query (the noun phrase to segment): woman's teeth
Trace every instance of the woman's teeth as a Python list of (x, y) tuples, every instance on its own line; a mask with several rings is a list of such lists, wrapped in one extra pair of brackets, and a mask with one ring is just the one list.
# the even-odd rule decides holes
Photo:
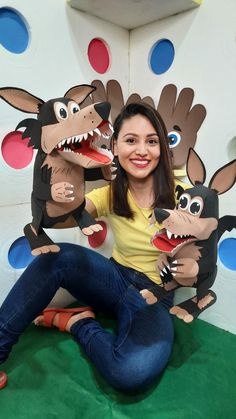
[(135, 164), (142, 165), (146, 165), (148, 162), (148, 160), (133, 160), (131, 161)]

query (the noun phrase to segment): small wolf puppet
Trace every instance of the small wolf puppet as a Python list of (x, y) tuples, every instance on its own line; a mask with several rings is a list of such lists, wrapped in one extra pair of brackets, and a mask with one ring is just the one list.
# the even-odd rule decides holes
[(96, 146), (102, 137), (108, 138), (112, 131), (112, 127), (108, 121), (110, 109), (110, 104), (106, 102), (92, 104), (81, 109), (79, 105), (96, 89), (92, 85), (76, 85), (68, 90), (63, 97), (52, 99), (45, 102), (41, 99), (20, 88), (8, 87), (0, 88), (0, 97), (13, 107), (23, 112), (37, 114), (37, 119), (28, 118), (20, 122), (16, 129), (25, 127), (22, 138), (30, 137), (29, 145), (38, 150), (34, 164), (33, 187), (31, 200), (32, 214), (32, 222), (24, 227), (24, 232), (30, 244), (31, 250), (33, 255), (50, 252), (57, 252), (61, 249), (48, 237), (42, 228), (63, 228), (79, 226), (83, 233), (88, 235), (102, 228), (85, 210), (84, 185), (88, 168), (88, 180), (112, 177), (110, 165), (113, 159), (112, 151)]
[(216, 295), (210, 288), (214, 283), (217, 272), (217, 243), (224, 232), (236, 227), (236, 216), (226, 216), (219, 218), (218, 195), (228, 191), (234, 184), (236, 180), (236, 159), (217, 170), (210, 180), (208, 188), (204, 184), (206, 177), (206, 171), (203, 163), (195, 151), (190, 149), (187, 161), (187, 176), (194, 187), (184, 190), (179, 185), (177, 190), (179, 201), (177, 207), (172, 210), (155, 208), (154, 217), (158, 223), (162, 223), (163, 229), (155, 234), (152, 240), (153, 245), (161, 252), (157, 262), (157, 267), (161, 277), (163, 286), (156, 285), (144, 290), (140, 291), (147, 303), (152, 304), (166, 297), (168, 293), (180, 287), (195, 287), (197, 295), (171, 308), (169, 312), (186, 322), (189, 323), (201, 313), (216, 302)]

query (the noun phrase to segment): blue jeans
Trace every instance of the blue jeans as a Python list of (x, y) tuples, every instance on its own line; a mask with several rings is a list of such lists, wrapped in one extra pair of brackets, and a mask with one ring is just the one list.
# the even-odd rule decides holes
[(9, 293), (0, 310), (0, 363), (4, 362), (23, 331), (42, 310), (49, 304), (59, 287), (65, 288), (76, 298), (82, 302), (92, 306), (95, 310), (104, 311), (116, 317), (117, 321), (117, 330), (115, 334), (105, 330), (95, 319), (89, 318), (83, 319), (75, 323), (71, 328), (71, 332), (76, 342), (80, 343), (91, 360), (105, 379), (115, 388), (125, 391), (135, 391), (145, 389), (152, 384), (166, 366), (171, 352), (173, 341), (173, 325), (168, 309), (172, 302), (172, 296), (168, 299), (153, 305), (148, 305), (139, 293), (140, 289), (151, 287), (153, 283), (143, 274), (122, 266), (111, 259), (110, 260), (91, 250), (83, 247), (71, 244), (63, 244), (59, 253), (40, 255), (27, 268)]

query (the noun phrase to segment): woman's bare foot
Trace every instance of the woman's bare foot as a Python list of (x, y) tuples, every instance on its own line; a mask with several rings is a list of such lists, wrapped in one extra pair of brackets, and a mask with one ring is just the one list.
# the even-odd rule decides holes
[[(81, 313), (74, 313), (68, 321), (65, 327), (65, 331), (70, 332), (70, 330), (74, 323), (85, 318), (95, 318), (95, 314), (92, 311), (88, 310)], [(37, 317), (36, 317), (33, 323), (38, 326), (45, 326), (46, 328), (46, 325), (44, 321), (44, 317), (45, 316), (41, 315)], [(52, 324), (54, 326), (58, 328), (59, 326), (59, 318), (61, 313), (59, 312), (58, 312), (53, 319)]]

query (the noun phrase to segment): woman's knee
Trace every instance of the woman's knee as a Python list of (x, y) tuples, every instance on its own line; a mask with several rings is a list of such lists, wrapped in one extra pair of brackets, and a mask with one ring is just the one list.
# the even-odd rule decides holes
[(158, 375), (153, 375), (153, 372), (150, 376), (147, 371), (143, 371), (139, 368), (134, 370), (130, 369), (130, 370), (119, 369), (117, 375), (114, 370), (111, 377), (107, 381), (116, 389), (120, 391), (129, 393), (136, 392), (140, 392), (146, 390), (153, 382)]
[(60, 244), (60, 248), (59, 252), (54, 253), (52, 252), (44, 254), (37, 256), (29, 266), (29, 268), (36, 271), (39, 270), (42, 272), (46, 270), (48, 274), (54, 272), (58, 269), (66, 268), (71, 266), (71, 262), (73, 259), (78, 260), (79, 250), (80, 246), (75, 245), (67, 243)]
[(138, 356), (134, 353), (125, 361), (117, 362), (116, 367), (112, 369), (111, 375), (108, 380), (113, 387), (121, 391), (128, 392), (140, 392), (145, 390), (149, 388), (153, 383), (161, 374), (166, 366), (168, 361), (169, 355), (164, 357), (152, 357), (148, 358), (144, 353)]

